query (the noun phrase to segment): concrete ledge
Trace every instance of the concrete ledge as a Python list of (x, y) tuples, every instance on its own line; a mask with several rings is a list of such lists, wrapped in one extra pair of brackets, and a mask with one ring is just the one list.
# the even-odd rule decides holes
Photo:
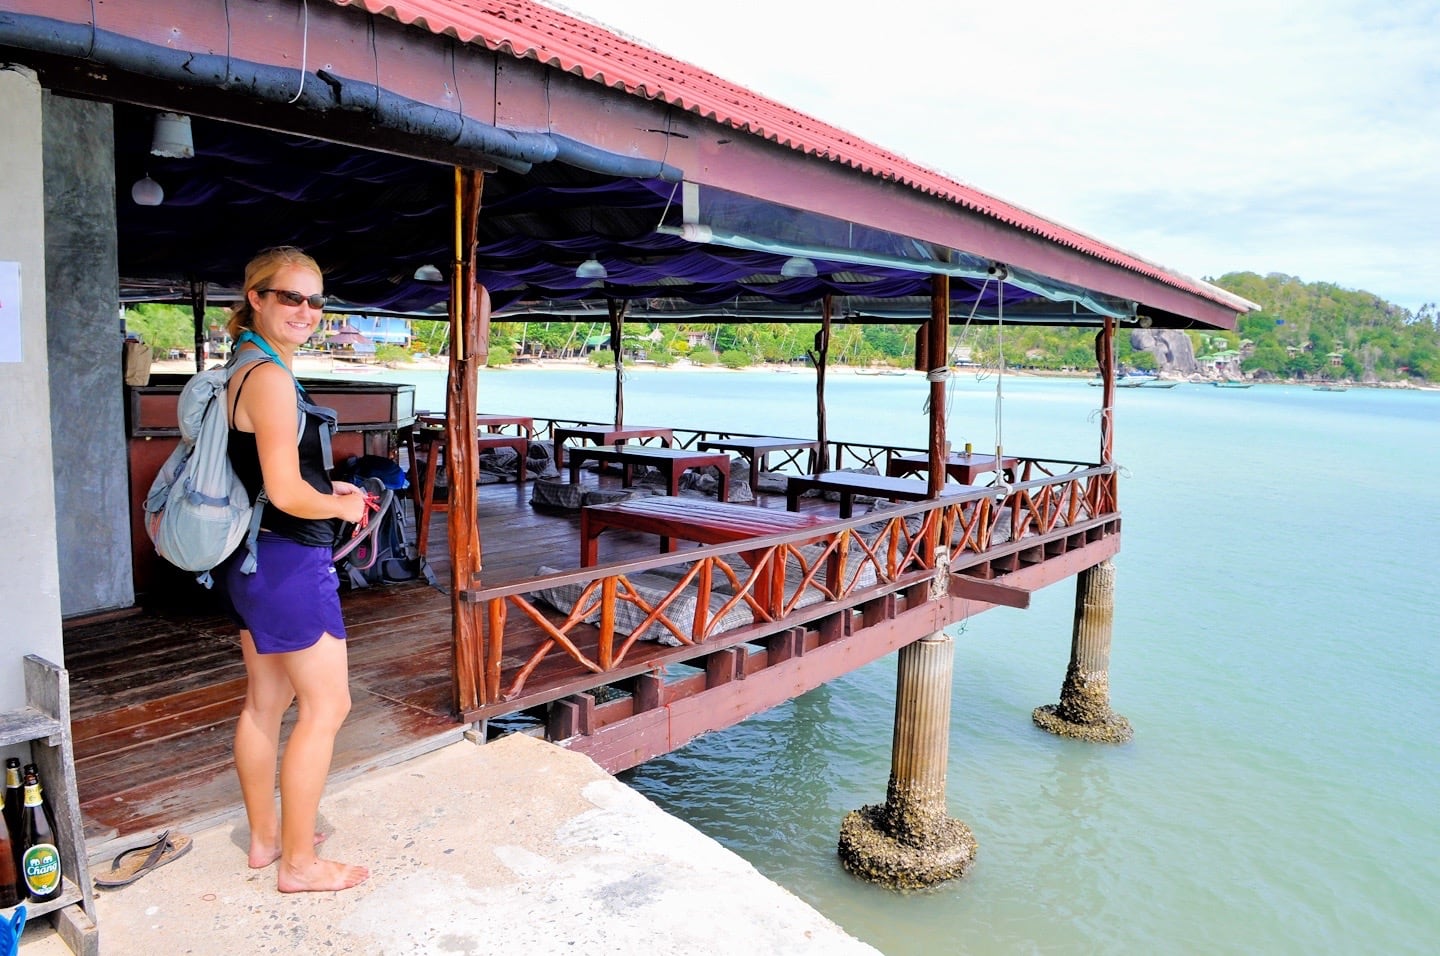
[[(338, 893), (283, 895), (275, 890), (275, 867), (251, 872), (244, 861), (248, 838), (242, 816), (196, 833), (189, 854), (122, 889), (96, 893), (101, 952), (161, 956), (198, 951), (239, 954), (256, 952), (540, 954), (608, 951), (617, 946), (637, 952), (876, 954), (875, 949), (854, 939), (789, 892), (764, 878), (750, 864), (609, 776), (587, 757), (517, 733), (481, 747), (465, 741), (330, 787), (321, 805), (325, 856), (370, 866), (371, 878), (359, 887)], [(25, 956), (64, 956), (70, 951), (49, 926), (27, 929), (21, 948)]]

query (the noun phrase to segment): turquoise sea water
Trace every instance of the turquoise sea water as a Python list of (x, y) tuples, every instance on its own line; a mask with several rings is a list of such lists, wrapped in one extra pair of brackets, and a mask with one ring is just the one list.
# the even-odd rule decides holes
[[(1068, 581), (1038, 593), (1029, 611), (993, 610), (957, 627), (948, 791), (951, 813), (972, 827), (981, 845), (968, 877), (922, 893), (900, 895), (853, 880), (838, 864), (834, 845), (843, 813), (884, 799), (889, 770), (894, 656), (623, 776), (626, 782), (729, 847), (851, 932), (886, 953), (1429, 953), (1440, 943), (1440, 600), (1433, 582), (1440, 569), (1440, 393), (1364, 390), (1325, 394), (1287, 385), (1230, 390), (1187, 384), (1168, 390), (1123, 390), (1118, 394), (1116, 457), (1123, 471), (1124, 549), (1118, 557), (1111, 704), (1135, 725), (1135, 742), (1115, 748), (1056, 739), (1031, 725), (1031, 708), (1056, 701), (1068, 658), (1074, 591)], [(814, 432), (814, 375), (765, 372), (688, 374), (632, 372), (626, 385), (626, 422), (806, 435)], [(1078, 381), (1005, 378), (999, 426), (1007, 452), (1094, 459), (1100, 390)], [(924, 445), (926, 386), (920, 377), (834, 376), (826, 389), (832, 439)], [(481, 408), (603, 420), (612, 413), (613, 378), (605, 372), (507, 370), (481, 373)], [(985, 449), (996, 443), (996, 380), (959, 377), (949, 390), (950, 437)], [(416, 383), (420, 404), (440, 405), (438, 377), (396, 373)]]

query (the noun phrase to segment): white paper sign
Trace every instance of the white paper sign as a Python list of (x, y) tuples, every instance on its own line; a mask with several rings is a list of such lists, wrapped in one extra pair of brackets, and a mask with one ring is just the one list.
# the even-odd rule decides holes
[(15, 261), (0, 261), (0, 363), (17, 363), (21, 361), (21, 313), (20, 290), (20, 263)]

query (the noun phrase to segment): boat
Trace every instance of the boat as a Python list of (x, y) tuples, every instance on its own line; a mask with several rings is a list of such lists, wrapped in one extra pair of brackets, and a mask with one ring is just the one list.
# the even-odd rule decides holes
[[(1114, 382), (1116, 388), (1136, 388), (1140, 387), (1159, 388), (1171, 388), (1180, 383), (1170, 380), (1162, 380), (1156, 375), (1140, 373), (1128, 373), (1121, 375), (1117, 375)], [(1093, 386), (1103, 386), (1103, 380), (1098, 377), (1090, 379), (1089, 384)]]
[(1347, 387), (1338, 385), (1326, 384), (1321, 384), (1313, 387), (1313, 390), (1325, 392), (1342, 392), (1347, 391)]
[(1254, 383), (1235, 380), (1222, 380), (1213, 382), (1214, 387), (1221, 388), (1247, 388), (1252, 387)]
[(868, 376), (903, 376), (906, 374), (903, 370), (892, 368), (857, 368), (854, 374)]

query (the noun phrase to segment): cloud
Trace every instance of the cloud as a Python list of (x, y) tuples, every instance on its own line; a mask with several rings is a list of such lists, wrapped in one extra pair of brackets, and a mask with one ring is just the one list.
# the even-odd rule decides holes
[(698, 28), (658, 0), (571, 0), (569, 6), (679, 57), (969, 184), (1181, 272), (1216, 275), (1234, 270), (1280, 271), (1371, 291), (1408, 308), (1440, 298), (1435, 238), (1440, 186), (1440, 3), (1405, 0), (1378, 5), (1340, 0), (1209, 0), (1202, 4), (1158, 4), (1136, 0), (1013, 0), (1005, 5), (967, 0), (922, 0), (878, 6), (845, 0), (818, 5), (797, 0), (732, 0)]

